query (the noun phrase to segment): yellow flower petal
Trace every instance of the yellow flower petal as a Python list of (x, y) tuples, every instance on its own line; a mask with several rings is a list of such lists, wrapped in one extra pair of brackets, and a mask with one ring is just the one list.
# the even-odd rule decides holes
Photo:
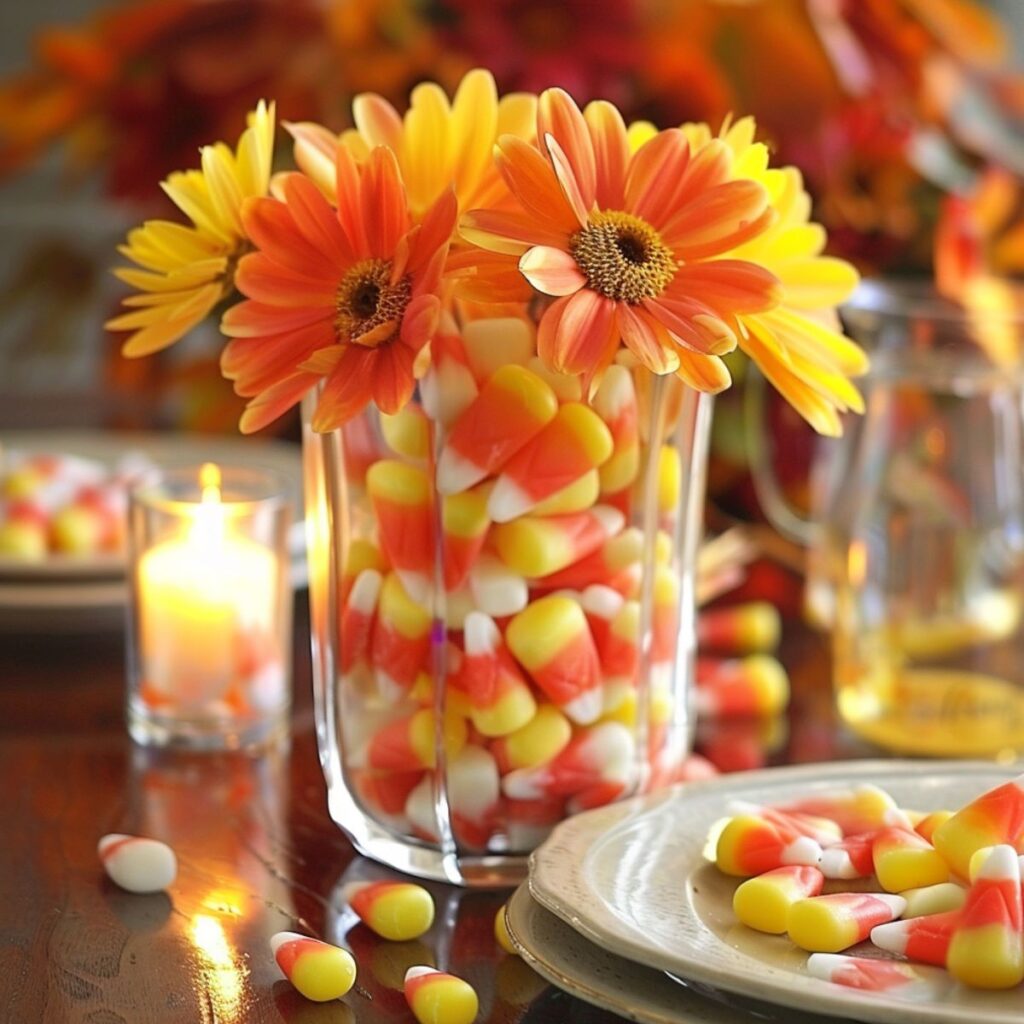
[(783, 284), (786, 304), (806, 309), (834, 306), (846, 300), (854, 290), (859, 280), (856, 270), (848, 262), (832, 257), (817, 257), (809, 260), (785, 262), (773, 269)]

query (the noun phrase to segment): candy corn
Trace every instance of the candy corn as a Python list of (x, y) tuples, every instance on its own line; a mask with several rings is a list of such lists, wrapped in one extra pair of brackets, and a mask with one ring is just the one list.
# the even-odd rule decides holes
[(948, 880), (949, 870), (944, 860), (930, 844), (915, 832), (904, 828), (888, 827), (877, 832), (872, 848), (874, 870), (881, 887), (891, 892), (900, 892), (905, 889), (941, 883)]
[(118, 834), (109, 834), (99, 840), (97, 850), (105, 872), (114, 883), (126, 891), (143, 894), (159, 892), (173, 884), (177, 873), (177, 860), (173, 850), (163, 842), (149, 838)]
[(798, 900), (820, 894), (824, 884), (824, 876), (817, 868), (806, 866), (790, 866), (774, 869), (745, 881), (736, 889), (733, 899), (733, 908), (739, 920), (751, 928), (772, 934), (786, 933), (789, 910)]
[[(956, 979), (973, 987), (997, 989), (1010, 988), (1024, 980), (1024, 947), (1022, 941), (1021, 875), (1016, 849), (1010, 845), (995, 845), (985, 859), (969, 892), (952, 937), (945, 966)], [(992, 801), (980, 804), (983, 810), (1008, 811), (1014, 797), (1001, 795), (993, 808)], [(992, 826), (992, 818), (987, 814), (960, 822), (961, 826)], [(998, 816), (996, 821), (1005, 826), (1006, 816)], [(965, 832), (951, 834), (959, 838), (969, 834)], [(1010, 785), (1019, 788), (1020, 779)], [(978, 808), (978, 801), (968, 807)], [(969, 837), (967, 844), (976, 840)], [(956, 821), (956, 815), (947, 825)]]
[(781, 630), (781, 620), (778, 610), (768, 602), (751, 602), (744, 604), (704, 610), (699, 616), (697, 626), (698, 643), (701, 649), (740, 654), (769, 652), (778, 646)]
[(368, 658), (374, 617), (382, 584), (381, 574), (373, 569), (365, 569), (357, 577), (348, 595), (342, 615), (340, 627), (340, 667), (342, 672), (349, 672), (354, 665)]
[(602, 712), (602, 693), (599, 661), (583, 610), (577, 602), (567, 597), (553, 595), (536, 600), (511, 620), (506, 631), (506, 641), (511, 652), (549, 699), (576, 723), (587, 724), (596, 720)]
[(470, 367), (468, 357), (455, 325), (447, 314), (442, 316), (441, 327), (430, 343), (430, 363), (420, 385), (423, 407), (430, 419), (444, 427), (449, 427), (458, 420), (477, 397), (478, 392), (476, 380)]
[(848, 880), (868, 877), (874, 872), (873, 849), (876, 832), (868, 832), (849, 836), (837, 843), (829, 845), (823, 852), (820, 868), (826, 878)]
[(936, 828), (932, 836), (935, 847), (951, 867), (963, 878), (967, 878), (972, 854), (983, 847), (1008, 844), (1018, 848), (1024, 843), (1024, 774), (991, 790), (962, 808), (947, 821)]
[(560, 402), (580, 402), (583, 397), (583, 388), (578, 377), (549, 369), (538, 356), (532, 356), (527, 364), (528, 368), (550, 386)]
[(907, 905), (902, 915), (904, 919), (935, 915), (949, 911), (961, 909), (966, 899), (967, 890), (962, 886), (953, 882), (943, 882), (904, 890), (899, 893), (906, 901)]
[(597, 502), (600, 492), (599, 476), (597, 470), (591, 470), (566, 487), (540, 502), (531, 510), (533, 515), (544, 516), (563, 515), (582, 511), (592, 506)]
[(776, 658), (766, 655), (750, 655), (745, 658), (714, 663), (707, 659), (701, 659), (697, 668), (698, 687), (695, 696), (698, 713), (712, 717), (764, 715), (780, 714), (789, 703), (790, 689), (788, 675)]
[(728, 812), (733, 815), (757, 816), (785, 830), (808, 836), (816, 841), (823, 848), (839, 843), (841, 839), (841, 833), (838, 826), (831, 820), (799, 812), (781, 811), (775, 808), (737, 800), (728, 803)]
[(502, 790), (509, 798), (517, 800), (537, 800), (545, 797), (566, 796), (579, 793), (601, 783), (628, 782), (632, 770), (635, 748), (632, 732), (618, 722), (605, 722), (579, 732), (561, 752), (550, 761), (533, 768), (517, 769), (506, 774), (502, 781)]
[(632, 484), (639, 472), (640, 456), (636, 394), (631, 373), (624, 366), (612, 365), (607, 370), (593, 398), (592, 406), (609, 428), (613, 441), (613, 451), (611, 457), (599, 469), (601, 493), (606, 495), (619, 493)]
[(493, 756), (485, 749), (471, 745), (449, 759), (447, 769), (447, 788), (453, 828), (457, 839), (465, 846), (481, 849), (487, 846), (499, 808), (500, 782), (497, 766)]
[(477, 380), (484, 384), (498, 369), (507, 364), (526, 365), (532, 356), (534, 349), (534, 332), (530, 323), (521, 317), (491, 317), (468, 321), (462, 328), (462, 340), (469, 363)]
[(654, 662), (672, 661), (675, 654), (680, 626), (679, 615), (680, 585), (679, 575), (667, 565), (658, 565), (655, 570), (654, 589), (654, 605), (652, 617), (652, 632), (651, 657)]
[(420, 1024), (473, 1024), (479, 1009), (478, 997), (472, 987), (461, 979), (426, 966), (413, 966), (406, 973), (404, 991), (409, 1007)]
[(875, 926), (892, 921), (900, 915), (905, 906), (905, 901), (897, 895), (868, 893), (838, 893), (808, 898), (795, 903), (790, 910), (787, 929), (790, 939), (800, 948), (813, 952), (838, 952), (865, 940)]
[(490, 487), (483, 486), (442, 498), (442, 518), (444, 583), (447, 590), (452, 591), (462, 586), (466, 580), (484, 544), (490, 523), (486, 510)]
[(527, 577), (544, 577), (560, 570), (597, 550), (610, 538), (622, 529), (624, 518), (621, 512), (608, 506), (599, 505), (582, 512), (552, 517), (524, 516), (494, 528), (495, 547), (503, 562), (515, 572)]
[(884, 826), (897, 825), (912, 827), (908, 817), (897, 805), (891, 796), (879, 787), (866, 783), (847, 790), (832, 791), (779, 805), (779, 809), (800, 811), (831, 819), (839, 825), (846, 836), (875, 830)]
[(887, 923), (873, 928), (870, 936), (872, 943), (881, 949), (918, 962), (945, 967), (952, 935), (960, 916), (958, 909), (946, 912)]
[(509, 568), (499, 558), (483, 553), (469, 573), (469, 589), (478, 610), (494, 617), (505, 617), (523, 610), (529, 602), (529, 592), (526, 580)]
[(940, 972), (925, 973), (929, 968), (918, 969), (904, 963), (826, 953), (815, 953), (808, 959), (807, 967), (810, 974), (823, 980), (867, 992), (885, 993), (904, 1001), (933, 1002), (942, 997), (949, 988), (948, 979)]
[(367, 474), (367, 489), (373, 505), (383, 550), (390, 563), (401, 579), (408, 593), (416, 600), (425, 601), (430, 586), (432, 557), (432, 542), (430, 484), (424, 469), (396, 460), (381, 460), (372, 465)]
[(822, 858), (822, 848), (815, 840), (794, 830), (752, 815), (739, 815), (730, 819), (718, 837), (716, 849), (716, 865), (726, 874), (743, 877), (756, 875), (784, 866), (816, 866)]
[(408, 691), (426, 665), (429, 652), (431, 619), (429, 612), (409, 597), (402, 582), (393, 572), (385, 578), (381, 587), (371, 641), (371, 658), (375, 667), (378, 684), (385, 696), (396, 698)]
[(494, 920), (494, 932), (495, 938), (500, 948), (505, 952), (512, 955), (518, 955), (518, 951), (512, 942), (505, 919), (505, 915), (506, 905), (503, 904), (496, 913)]
[(421, 886), (404, 882), (379, 881), (375, 882), (352, 882), (345, 886), (341, 895), (366, 925), (383, 938), (398, 942), (415, 939), (424, 934), (433, 924), (435, 910), (433, 900), (429, 892)]
[(536, 711), (536, 703), (529, 687), (502, 642), (500, 631), (492, 619), (483, 613), (474, 611), (467, 616), (464, 624), (465, 652), (457, 684), (470, 698), (470, 717), (477, 730), (487, 737), (503, 736), (522, 728), (533, 718)]
[[(400, 718), (380, 729), (371, 739), (368, 750), (368, 766), (373, 770), (406, 772), (421, 768), (434, 768), (436, 761), (435, 732), (435, 715), (431, 709), (422, 709), (409, 716)], [(465, 746), (467, 732), (465, 722), (459, 715), (445, 715), (444, 726), (446, 752), (452, 757)]]
[(518, 769), (535, 767), (552, 760), (566, 747), (572, 737), (572, 728), (567, 718), (551, 704), (541, 704), (531, 719), (519, 729), (494, 741), (490, 748), (502, 774)]
[(600, 467), (611, 455), (613, 444), (609, 430), (594, 411), (581, 403), (571, 402), (561, 406), (552, 420), (505, 463), (489, 499), (488, 510), (493, 522), (507, 522), (527, 512), (541, 501), (560, 491), (594, 468)]
[(342, 997), (352, 988), (356, 977), (356, 962), (347, 951), (321, 941), (293, 932), (279, 932), (270, 938), (271, 950), (281, 971), (301, 995), (312, 1001), (324, 1002)]
[(951, 818), (954, 812), (946, 810), (940, 810), (926, 815), (914, 824), (914, 830), (927, 841), (932, 843), (935, 830)]
[(566, 588), (581, 591), (593, 584), (606, 584), (621, 592), (628, 590), (631, 580), (626, 579), (632, 569), (640, 569), (638, 564), (643, 552), (643, 535), (639, 529), (628, 527), (609, 540), (598, 550), (560, 571), (546, 576), (543, 581), (544, 587), (553, 589)]
[[(437, 466), (437, 489), (443, 494), (457, 493), (474, 485), (503, 467), (514, 454), (527, 445), (555, 418), (558, 411), (557, 399), (549, 386), (535, 374), (520, 366), (506, 365), (497, 370), (486, 383), (478, 396), (458, 418), (442, 451)], [(583, 473), (575, 473), (563, 486)], [(555, 486), (549, 494), (561, 489)]]
[(397, 454), (418, 461), (425, 461), (430, 453), (431, 426), (421, 407), (411, 403), (393, 415), (381, 414), (381, 430), (385, 440), (391, 450)]

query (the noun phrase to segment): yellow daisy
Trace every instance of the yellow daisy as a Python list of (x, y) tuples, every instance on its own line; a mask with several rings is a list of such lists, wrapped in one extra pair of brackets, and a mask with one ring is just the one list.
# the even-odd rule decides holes
[(173, 344), (204, 319), (234, 288), (234, 276), (238, 260), (249, 246), (241, 218), (241, 207), (247, 198), (266, 195), (270, 179), (274, 133), (274, 105), (261, 102), (253, 112), (234, 152), (224, 142), (201, 148), (201, 168), (172, 174), (161, 185), (167, 195), (191, 221), (191, 226), (165, 220), (148, 221), (129, 233), (119, 252), (136, 266), (114, 269), (115, 276), (139, 291), (122, 302), (131, 310), (106, 322), (107, 329), (132, 332), (122, 348), (125, 356), (145, 356)]
[[(769, 168), (768, 147), (754, 141), (755, 121), (748, 116), (731, 124), (727, 121), (718, 135), (734, 153), (733, 175), (759, 181), (767, 191), (776, 216), (771, 227), (733, 250), (727, 255), (758, 264), (776, 276), (781, 284), (780, 303), (768, 311), (742, 315), (739, 345), (794, 408), (820, 433), (833, 437), (843, 433), (839, 413), (849, 410), (863, 411), (862, 397), (849, 378), (865, 373), (869, 362), (861, 349), (842, 334), (834, 308), (848, 298), (858, 283), (858, 272), (844, 260), (822, 254), (827, 240), (825, 229), (810, 220), (811, 202), (796, 167)], [(707, 124), (687, 124), (682, 129), (693, 145), (707, 142), (712, 136)]]

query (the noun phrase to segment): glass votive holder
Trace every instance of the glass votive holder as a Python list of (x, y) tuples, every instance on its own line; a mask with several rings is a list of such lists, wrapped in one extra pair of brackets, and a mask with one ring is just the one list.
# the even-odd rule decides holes
[(291, 625), (292, 608), (287, 543), (290, 507), (279, 480), (268, 471), (207, 465), (195, 468), (163, 471), (150, 477), (131, 493), (128, 534), (130, 587), (127, 716), (129, 733), (139, 744), (213, 750), (262, 747), (286, 733), (290, 703)]

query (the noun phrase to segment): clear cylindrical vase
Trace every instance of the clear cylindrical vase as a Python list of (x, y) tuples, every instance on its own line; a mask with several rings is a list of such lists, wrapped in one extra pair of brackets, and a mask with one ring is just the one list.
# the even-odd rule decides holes
[(612, 364), (589, 400), (581, 378), (551, 373), (532, 354), (532, 340), (519, 320), (480, 321), (435, 343), (432, 364), (410, 404), (395, 416), (382, 415), (372, 406), (332, 434), (317, 434), (306, 428), (307, 515), (311, 516), (311, 593), (318, 733), (332, 816), (363, 853), (411, 874), (469, 885), (507, 885), (523, 877), (527, 854), (567, 815), (675, 782), (689, 749), (692, 727), (688, 698), (694, 655), (694, 570), (702, 516), (711, 399), (634, 364)]

